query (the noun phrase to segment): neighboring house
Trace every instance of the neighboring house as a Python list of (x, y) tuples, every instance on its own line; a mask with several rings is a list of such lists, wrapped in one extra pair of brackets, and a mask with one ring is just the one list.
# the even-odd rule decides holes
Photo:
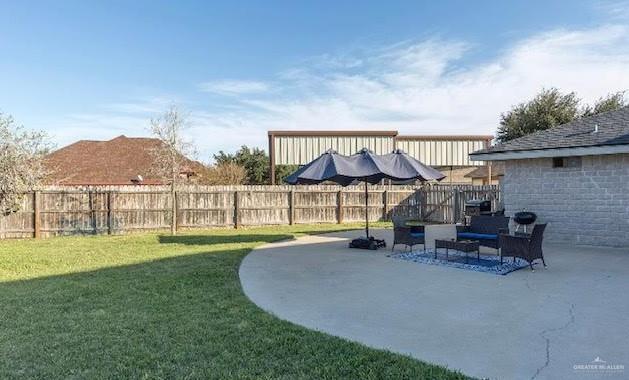
[[(152, 138), (131, 138), (121, 135), (111, 140), (101, 141), (82, 140), (55, 151), (48, 155), (45, 159), (45, 164), (49, 174), (46, 183), (57, 185), (132, 185), (136, 184), (155, 185), (168, 183), (156, 174), (153, 163), (154, 159), (154, 153), (160, 146), (160, 140)], [(193, 183), (201, 181), (207, 167), (196, 161), (186, 159), (186, 163), (180, 176)]]
[[(491, 163), (491, 162), (487, 165), (478, 167), (469, 173), (465, 175), (466, 178), (470, 178), (472, 182), (472, 185), (495, 185), (500, 184), (501, 179), (504, 175), (504, 164), (500, 162)], [(488, 179), (491, 175), (491, 180)]]
[(471, 160), (505, 161), (505, 173), (502, 183), (502, 195), (506, 211), (509, 216), (523, 209), (537, 213), (540, 222), (548, 222), (547, 237), (553, 241), (591, 245), (629, 247), (629, 106), (618, 110), (587, 117), (544, 131), (538, 132), (470, 154)]
[(485, 163), (480, 162), (474, 162), (469, 159), (469, 153), (489, 146), (493, 136), (435, 135), (398, 135), (397, 131), (268, 131), (271, 178), (275, 178), (275, 171), (276, 165), (303, 165), (311, 161), (329, 149), (335, 149), (339, 154), (351, 155), (366, 147), (377, 154), (386, 154), (398, 148), (403, 150), (413, 157), (428, 165), (435, 167), (448, 177), (441, 182), (448, 183), (462, 183), (471, 184), (472, 179), (464, 176)]

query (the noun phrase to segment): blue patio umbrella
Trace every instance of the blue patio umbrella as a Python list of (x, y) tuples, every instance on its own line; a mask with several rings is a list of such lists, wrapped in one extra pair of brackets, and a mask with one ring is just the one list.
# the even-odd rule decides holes
[(414, 180), (426, 181), (435, 180), (440, 181), (446, 177), (443, 173), (429, 166), (425, 165), (418, 160), (412, 157), (400, 149), (396, 149), (391, 153), (380, 156), (378, 156), (382, 163), (382, 169), (386, 176), (385, 178), (401, 181)]
[(329, 150), (314, 160), (300, 168), (285, 179), (288, 184), (317, 184), (328, 181), (334, 182), (344, 186), (360, 181), (365, 182), (365, 204), (366, 232), (367, 240), (373, 240), (369, 235), (368, 210), (368, 183), (375, 184), (384, 179), (389, 179), (397, 181), (419, 180), (424, 181), (445, 179), (443, 174), (435, 169), (425, 165), (419, 161), (398, 149), (389, 154), (377, 155), (365, 148), (355, 154), (350, 156), (339, 155), (335, 150)]
[(349, 156), (340, 155), (335, 151), (330, 149), (314, 160), (300, 168), (285, 179), (285, 182), (292, 184), (317, 184), (328, 181), (337, 183), (343, 186), (347, 186), (357, 181), (361, 181), (374, 184), (379, 182), (384, 177), (380, 166), (383, 164), (378, 161), (378, 156), (365, 149), (356, 154)]

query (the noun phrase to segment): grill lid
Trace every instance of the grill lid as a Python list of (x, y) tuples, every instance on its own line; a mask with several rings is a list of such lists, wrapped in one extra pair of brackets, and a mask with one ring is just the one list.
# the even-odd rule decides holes
[(514, 218), (513, 218), (516, 223), (523, 225), (527, 225), (531, 224), (535, 222), (537, 218), (536, 214), (532, 212), (522, 211), (523, 212), (518, 212), (514, 214)]

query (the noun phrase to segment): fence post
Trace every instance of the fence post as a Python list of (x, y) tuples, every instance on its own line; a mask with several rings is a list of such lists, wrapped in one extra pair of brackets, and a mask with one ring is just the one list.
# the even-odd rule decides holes
[(289, 225), (293, 225), (295, 221), (294, 222), (295, 213), (294, 204), (295, 194), (294, 189), (291, 188), (290, 192), (289, 193)]
[(40, 230), (40, 192), (36, 190), (33, 194), (33, 201), (34, 219), (33, 224), (34, 234), (34, 238), (38, 239), (41, 237)]
[(174, 204), (175, 210), (174, 208), (175, 222), (175, 233), (177, 233), (179, 229), (180, 220), (179, 215), (179, 206), (178, 202), (179, 196), (179, 192), (175, 190), (174, 195)]
[(454, 204), (453, 205), (453, 223), (458, 223), (461, 219), (460, 195), (460, 191), (458, 188), (453, 190), (453, 200)]
[(388, 206), (388, 190), (385, 189), (383, 192), (383, 219), (384, 221), (388, 220), (388, 211), (389, 213)]
[(96, 235), (97, 233), (96, 213), (95, 208), (94, 195), (93, 191), (89, 191), (88, 194), (88, 201), (90, 212), (90, 222), (92, 229), (93, 234)]
[(229, 213), (230, 209), (229, 204), (229, 197), (230, 193), (228, 192), (224, 192), (220, 194), (222, 195), (223, 208), (222, 211), (223, 211), (224, 225), (226, 228), (229, 224)]
[(174, 187), (174, 183), (173, 182), (171, 189), (171, 224), (170, 229), (171, 231), (171, 235), (176, 235), (177, 233), (177, 194)]
[(420, 205), (420, 220), (424, 220), (424, 215), (425, 217), (427, 205), (426, 204), (427, 200), (427, 196), (425, 188), (421, 188), (416, 191), (418, 192)]
[(107, 194), (107, 225), (108, 235), (111, 235), (113, 232), (113, 195), (111, 191), (109, 191), (105, 194)]
[(337, 191), (337, 223), (342, 225), (343, 221), (343, 197), (342, 190), (338, 190), (340, 191)]
[(234, 195), (234, 217), (233, 215), (234, 227), (235, 229), (239, 228), (240, 221), (239, 220), (239, 192), (235, 190)]

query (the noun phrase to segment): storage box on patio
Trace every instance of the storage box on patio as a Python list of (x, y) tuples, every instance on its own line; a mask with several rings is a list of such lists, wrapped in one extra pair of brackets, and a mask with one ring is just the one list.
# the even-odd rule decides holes
[(488, 200), (470, 200), (465, 203), (465, 215), (470, 216), (487, 215), (491, 213), (491, 202)]

